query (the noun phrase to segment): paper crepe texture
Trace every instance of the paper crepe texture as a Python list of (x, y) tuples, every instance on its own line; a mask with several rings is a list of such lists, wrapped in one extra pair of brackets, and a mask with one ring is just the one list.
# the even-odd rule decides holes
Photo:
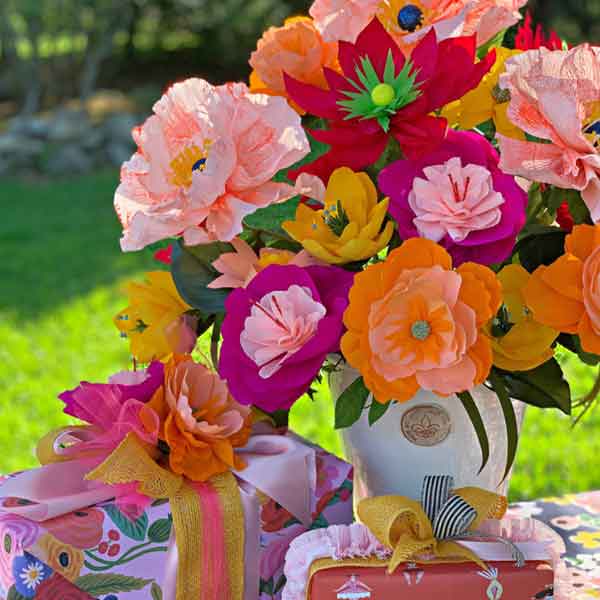
[[(159, 500), (134, 521), (112, 503), (104, 503), (39, 523), (0, 510), (0, 600), (21, 600), (26, 597), (38, 600), (87, 600), (97, 598), (104, 600), (172, 600), (177, 561), (177, 551), (172, 529), (172, 521), (168, 502)], [(262, 600), (279, 600), (285, 581), (283, 570), (285, 553), (293, 539), (307, 530), (352, 522), (352, 466), (316, 447), (316, 487), (313, 494), (313, 521), (309, 528), (275, 502), (257, 490), (244, 486), (244, 492), (255, 495), (260, 505), (260, 546), (258, 553), (260, 567), (260, 590), (250, 596)], [(1, 498), (2, 506), (9, 506), (18, 499)]]

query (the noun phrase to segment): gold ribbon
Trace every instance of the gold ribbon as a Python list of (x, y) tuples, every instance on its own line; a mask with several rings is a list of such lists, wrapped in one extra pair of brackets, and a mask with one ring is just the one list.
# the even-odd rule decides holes
[[(368, 527), (381, 543), (393, 551), (392, 556), (388, 563), (388, 572), (393, 573), (403, 562), (434, 563), (474, 562), (485, 570), (487, 566), (472, 551), (453, 540), (439, 540), (434, 537), (432, 523), (424, 511), (420, 503), (405, 497), (397, 496), (383, 496), (363, 500), (358, 504), (357, 511), (359, 520)], [(505, 514), (507, 506), (506, 498), (479, 488), (461, 488), (452, 492), (465, 500), (478, 514), (468, 529), (474, 532), (483, 520), (492, 518), (499, 519)], [(431, 554), (434, 558), (430, 560), (419, 557), (425, 554)]]
[[(176, 600), (193, 600), (203, 597), (202, 592), (217, 582), (202, 582), (203, 550), (202, 509), (198, 493), (191, 483), (183, 477), (161, 467), (156, 461), (157, 450), (142, 443), (135, 435), (130, 433), (112, 453), (101, 464), (86, 475), (84, 479), (97, 481), (110, 485), (138, 483), (137, 492), (155, 499), (168, 499), (172, 513), (178, 551), (178, 566)], [(225, 554), (228, 560), (229, 587), (232, 600), (242, 600), (244, 591), (244, 516), (238, 484), (232, 473), (225, 473), (212, 479), (207, 483), (214, 488), (223, 511)], [(55, 443), (59, 437), (74, 428), (65, 428), (50, 433), (41, 440), (37, 450), (42, 464), (63, 461), (65, 457), (55, 452)]]

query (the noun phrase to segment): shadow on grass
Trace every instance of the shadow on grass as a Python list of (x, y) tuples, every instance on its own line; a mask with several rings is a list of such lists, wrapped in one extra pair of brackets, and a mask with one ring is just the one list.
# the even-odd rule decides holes
[(0, 312), (22, 319), (35, 318), (101, 285), (112, 284), (119, 278), (139, 269), (151, 268), (154, 263), (150, 251), (123, 255), (119, 247), (120, 227), (113, 209), (112, 200), (118, 180), (118, 171), (105, 170), (93, 175), (55, 181), (31, 182), (7, 179), (0, 180), (0, 205), (3, 209), (0, 224)]

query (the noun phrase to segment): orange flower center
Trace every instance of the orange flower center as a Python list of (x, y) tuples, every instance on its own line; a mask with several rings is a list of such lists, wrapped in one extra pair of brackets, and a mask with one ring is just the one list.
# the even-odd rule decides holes
[(192, 182), (194, 170), (204, 171), (208, 154), (208, 150), (210, 146), (210, 141), (206, 141), (203, 149), (194, 144), (185, 148), (170, 162), (171, 172), (169, 180), (174, 186), (190, 188)]

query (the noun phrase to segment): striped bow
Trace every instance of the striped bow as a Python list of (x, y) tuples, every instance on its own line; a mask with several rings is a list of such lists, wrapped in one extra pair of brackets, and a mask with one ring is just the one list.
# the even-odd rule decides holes
[(501, 519), (507, 510), (507, 501), (505, 497), (479, 488), (467, 487), (453, 490), (454, 479), (449, 476), (427, 476), (423, 483), (421, 503), (402, 496), (386, 496), (364, 499), (357, 507), (358, 517), (384, 545), (393, 550), (387, 571), (391, 573), (403, 562), (474, 562), (484, 569), (488, 566), (470, 550), (455, 540), (475, 537), (477, 528), (485, 519)]

